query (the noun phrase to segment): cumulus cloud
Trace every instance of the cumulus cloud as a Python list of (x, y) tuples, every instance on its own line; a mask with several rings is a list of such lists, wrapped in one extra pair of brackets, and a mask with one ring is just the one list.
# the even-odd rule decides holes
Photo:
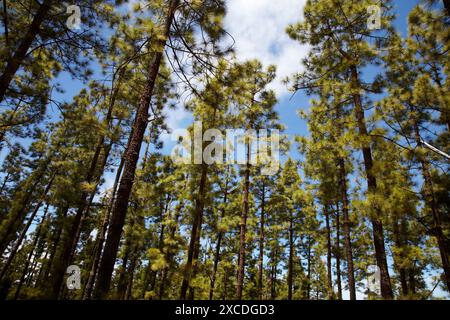
[(281, 80), (295, 72), (301, 69), (300, 63), (302, 58), (307, 54), (308, 50), (307, 46), (303, 46), (289, 38), (285, 31), (286, 27), (291, 23), (297, 22), (302, 18), (303, 10), (306, 0), (227, 0), (227, 14), (225, 17), (225, 26), (228, 32), (234, 37), (236, 42), (235, 49), (239, 60), (258, 59), (266, 66), (273, 64), (277, 66), (277, 79), (270, 87), (276, 91), (279, 96), (287, 93), (287, 87), (281, 83)]

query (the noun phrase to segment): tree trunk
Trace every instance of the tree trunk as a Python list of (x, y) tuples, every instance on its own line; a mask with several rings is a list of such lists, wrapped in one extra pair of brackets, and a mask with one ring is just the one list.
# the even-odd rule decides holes
[(38, 279), (37, 283), (41, 286), (46, 287), (46, 290), (48, 290), (48, 284), (47, 279), (48, 279), (53, 266), (58, 246), (61, 239), (65, 219), (66, 219), (69, 209), (67, 206), (60, 209), (59, 224), (55, 232), (55, 237), (51, 240), (53, 240), (53, 244), (50, 250), (50, 256), (45, 268), (43, 266)]
[(111, 278), (113, 271), (126, 214), (129, 198), (133, 184), (136, 167), (143, 138), (146, 128), (148, 120), (148, 110), (151, 100), (161, 62), (166, 40), (169, 36), (170, 29), (175, 13), (179, 4), (179, 0), (171, 0), (170, 4), (164, 24), (164, 34), (155, 42), (158, 47), (158, 52), (153, 52), (151, 62), (148, 69), (147, 82), (144, 89), (137, 112), (133, 132), (129, 146), (126, 152), (124, 169), (111, 217), (111, 221), (108, 236), (98, 272), (98, 281), (94, 291), (94, 296), (98, 299), (105, 298), (109, 289)]
[[(125, 251), (124, 256), (122, 260), (122, 265), (120, 269), (119, 270), (117, 289), (117, 299), (120, 300), (124, 300), (125, 296), (126, 286), (126, 279), (128, 267), (129, 257), (132, 249), (131, 246), (132, 246), (131, 239), (126, 237), (124, 248), (125, 246)], [(134, 219), (132, 219), (132, 221), (129, 226), (132, 231), (134, 224)]]
[(97, 236), (97, 243), (95, 248), (93, 261), (89, 275), (89, 277), (84, 290), (83, 299), (86, 300), (90, 299), (91, 297), (98, 269), (104, 242), (106, 237), (106, 234), (109, 223), (111, 212), (115, 199), (116, 192), (119, 181), (122, 171), (124, 163), (124, 157), (122, 157), (117, 171), (110, 198), (107, 210), (103, 219), (101, 228)]
[[(48, 211), (49, 207), (49, 204), (47, 204), (40, 223), (35, 235), (32, 246), (32, 250), (29, 252), (20, 280), (14, 296), (14, 300), (17, 300), (19, 297), (21, 289), (25, 280), (25, 278), (28, 272), (28, 268), (31, 262), (32, 257), (39, 239), (43, 224), (47, 218)], [(36, 260), (40, 257), (36, 256), (35, 258)]]
[[(400, 250), (399, 260), (404, 262), (405, 257), (403, 252), (405, 244), (403, 243), (401, 234), (400, 234), (398, 218), (394, 217), (393, 225), (392, 227), (393, 229), (395, 246)], [(395, 262), (395, 256), (394, 258), (394, 262), (398, 271), (401, 288), (401, 292), (403, 297), (404, 298), (408, 296), (408, 291), (407, 276), (406, 269), (403, 267), (399, 267), (399, 265), (396, 260)]]
[(325, 220), (326, 224), (327, 240), (327, 268), (328, 294), (328, 298), (329, 300), (333, 300), (333, 293), (332, 272), (332, 255), (331, 234), (330, 224), (329, 211), (329, 204), (324, 207)]
[[(423, 190), (425, 202), (431, 211), (433, 220), (433, 233), (437, 240), (444, 272), (444, 281), (446, 285), (448, 291), (450, 292), (450, 271), (449, 250), (446, 243), (445, 236), (442, 229), (442, 214), (439, 209), (438, 204), (435, 197), (432, 179), (429, 170), (427, 161), (423, 157), (419, 155), (419, 160), (421, 164), (422, 173), (424, 180)], [(419, 130), (417, 123), (415, 123), (414, 126), (416, 142), (418, 146), (422, 146)]]
[(293, 224), (293, 219), (292, 212), (290, 213), (289, 222), (289, 248), (288, 269), (287, 279), (288, 287), (288, 300), (292, 300), (293, 280), (293, 268), (294, 250), (293, 231), (294, 233)]
[(199, 245), (197, 242), (200, 238), (201, 227), (203, 219), (204, 199), (206, 192), (206, 184), (207, 180), (208, 168), (204, 162), (201, 166), (201, 176), (199, 189), (198, 196), (195, 203), (194, 216), (193, 224), (192, 225), (190, 241), (188, 251), (187, 261), (185, 266), (183, 275), (183, 279), (181, 287), (180, 299), (185, 301), (186, 297), (187, 291), (190, 286), (190, 281), (191, 281), (193, 265), (197, 263), (195, 259), (196, 252)]
[(341, 252), (340, 245), (340, 220), (339, 203), (337, 203), (336, 208), (336, 218), (335, 222), (336, 226), (335, 225), (336, 231), (336, 269), (337, 279), (336, 279), (338, 290), (338, 300), (342, 300), (342, 292), (341, 271), (341, 261), (340, 256)]
[(273, 262), (271, 269), (271, 299), (274, 300), (276, 299), (276, 286), (277, 276), (278, 252), (278, 248), (272, 250), (272, 264)]
[[(374, 245), (375, 249), (375, 256), (377, 264), (380, 270), (380, 280), (381, 294), (384, 299), (393, 299), (393, 293), (388, 268), (385, 247), (384, 234), (382, 220), (382, 213), (378, 205), (375, 209), (375, 216), (371, 218)], [(373, 162), (371, 149), (370, 145), (363, 145), (362, 150), (367, 180), (367, 184), (368, 194), (376, 194), (377, 190), (377, 185), (376, 178), (373, 172)], [(367, 140), (369, 136), (366, 126), (364, 112), (362, 105), (361, 97), (359, 93), (353, 93), (353, 98), (354, 102), (356, 119), (359, 130), (359, 134), (363, 140)], [(351, 78), (353, 90), (359, 92), (361, 87), (358, 77), (358, 72), (356, 67), (351, 67)]]
[(49, 155), (30, 177), (26, 178), (33, 182), (31, 186), (27, 186), (28, 182), (27, 180), (23, 185), (19, 185), (16, 192), (18, 197), (20, 198), (20, 202), (17, 207), (13, 206), (11, 208), (0, 225), (0, 255), (1, 257), (11, 241), (15, 239), (17, 233), (27, 214), (32, 201), (33, 195), (44, 177), (52, 158)]
[(308, 235), (307, 240), (308, 241), (307, 248), (307, 300), (310, 300), (311, 284), (311, 244), (310, 235)]
[[(90, 167), (86, 174), (85, 181), (88, 183), (95, 182), (95, 188), (89, 193), (84, 191), (81, 195), (80, 203), (68, 237), (63, 250), (63, 254), (61, 257), (61, 266), (60, 271), (67, 268), (73, 261), (83, 225), (89, 213), (90, 207), (96, 194), (99, 182), (105, 168), (114, 142), (111, 140), (107, 146), (104, 146), (106, 135), (101, 135), (98, 140), (94, 154), (91, 160)], [(112, 115), (119, 88), (119, 85), (113, 91), (109, 105), (107, 114), (105, 118), (105, 123), (108, 127), (111, 125)], [(63, 279), (63, 274), (62, 276), (55, 277), (54, 289), (59, 288), (57, 292), (60, 292)], [(102, 162), (98, 168), (98, 164), (102, 149), (104, 152)], [(119, 81), (119, 84), (122, 78), (125, 69), (121, 69)], [(120, 126), (120, 120), (118, 125)]]
[(0, 282), (6, 273), (6, 272), (13, 260), (27, 234), (28, 230), (31, 225), (43, 202), (53, 183), (54, 179), (56, 175), (54, 174), (47, 185), (43, 193), (42, 198), (36, 205), (27, 222), (27, 223), (21, 232), (9, 255), (7, 260), (3, 266), (0, 272)]
[(251, 143), (247, 140), (246, 147), (246, 163), (244, 175), (243, 192), (243, 205), (240, 224), (239, 250), (238, 269), (237, 279), (236, 296), (237, 300), (242, 300), (242, 295), (245, 273), (246, 235), (247, 220), (249, 211), (249, 198), (250, 176), (250, 167), (251, 147)]
[[(165, 287), (168, 277), (169, 277), (170, 267), (173, 262), (173, 260), (175, 253), (174, 253), (172, 248), (170, 248), (166, 249), (171, 251), (166, 251), (166, 261), (168, 262), (168, 266), (167, 267), (163, 269), (162, 274), (160, 285), (159, 296), (159, 301), (160, 299), (161, 301), (164, 296), (165, 291)], [(172, 241), (175, 237), (175, 234), (178, 229), (179, 221), (184, 204), (183, 202), (182, 202), (178, 204), (174, 220), (174, 224), (172, 228), (171, 229), (171, 233), (170, 233)], [(186, 183), (188, 179), (186, 177)]]
[[(211, 279), (209, 297), (210, 300), (213, 300), (215, 287), (216, 275), (220, 258), (221, 245), (223, 234), (222, 230), (218, 232), (218, 233), (215, 251), (214, 262), (213, 267), (213, 271)], [(227, 203), (228, 187), (228, 178), (225, 182), (224, 192), (223, 207), (221, 214), (221, 221), (223, 220), (225, 216), (226, 210), (225, 208)]]
[(4, 100), (6, 92), (8, 89), (10, 84), (13, 79), (19, 68), (22, 64), (32, 44), (36, 38), (40, 31), (41, 26), (46, 17), (50, 11), (53, 0), (44, 0), (41, 6), (39, 6), (38, 10), (26, 32), (22, 40), (14, 53), (8, 60), (6, 63), (5, 69), (0, 77), (0, 103)]
[(344, 221), (344, 244), (346, 256), (347, 266), (348, 283), (350, 296), (350, 300), (356, 300), (356, 292), (354, 272), (353, 257), (350, 228), (349, 211), (347, 189), (347, 182), (345, 165), (345, 161), (343, 158), (339, 158), (339, 168), (340, 188), (342, 204), (342, 208)]
[(258, 296), (261, 301), (263, 298), (263, 266), (264, 252), (265, 230), (265, 185), (263, 181), (262, 191), (261, 206), (260, 220), (259, 233), (259, 246), (258, 269)]

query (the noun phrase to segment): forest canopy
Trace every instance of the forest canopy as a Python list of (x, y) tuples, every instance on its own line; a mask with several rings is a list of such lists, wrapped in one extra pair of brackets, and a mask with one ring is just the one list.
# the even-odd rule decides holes
[[(230, 13), (246, 9), (259, 15), (270, 1), (232, 0), (1, 0), (0, 37), (0, 300), (53, 299), (93, 300), (104, 299), (135, 300), (351, 300), (361, 299), (406, 300), (448, 299), (450, 295), (450, 24), (450, 0), (281, 0), (282, 9), (269, 13), (282, 23), (279, 28), (260, 18), (275, 34), (230, 25)], [(268, 52), (249, 58), (241, 52), (257, 46), (262, 37), (283, 39), (270, 44)], [(292, 45), (275, 63), (257, 57), (276, 56), (287, 42)], [(279, 19), (284, 10), (296, 19)], [(239, 41), (242, 32), (252, 44)]]

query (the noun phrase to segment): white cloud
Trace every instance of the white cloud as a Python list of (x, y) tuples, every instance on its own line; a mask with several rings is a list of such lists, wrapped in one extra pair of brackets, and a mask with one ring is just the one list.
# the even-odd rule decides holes
[[(177, 129), (187, 129), (187, 124), (189, 125), (191, 121), (186, 121), (193, 118), (192, 113), (188, 111), (183, 107), (181, 103), (177, 105), (175, 110), (170, 109), (165, 112), (166, 116), (166, 124), (170, 131), (171, 132)], [(165, 133), (165, 132), (161, 134), (160, 139), (166, 144), (170, 147), (176, 143), (171, 140), (171, 133)]]
[(235, 49), (239, 60), (258, 59), (266, 66), (272, 64), (277, 65), (277, 80), (270, 86), (280, 95), (287, 93), (287, 87), (281, 83), (281, 80), (297, 71), (301, 69), (300, 61), (307, 54), (308, 48), (290, 39), (286, 33), (285, 30), (288, 25), (302, 20), (303, 10), (306, 0), (227, 0), (227, 14), (225, 18), (225, 28), (236, 39)]

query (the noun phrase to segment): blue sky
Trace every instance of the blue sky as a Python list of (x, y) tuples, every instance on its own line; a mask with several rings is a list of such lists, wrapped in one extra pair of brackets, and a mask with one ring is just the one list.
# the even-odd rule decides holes
[[(310, 98), (306, 96), (304, 92), (297, 92), (294, 96), (280, 81), (294, 73), (302, 70), (301, 59), (306, 56), (309, 49), (288, 38), (285, 32), (286, 25), (299, 21), (302, 16), (303, 6), (307, 0), (227, 0), (227, 14), (225, 18), (225, 26), (232, 35), (236, 41), (235, 49), (238, 60), (257, 59), (267, 66), (274, 63), (277, 67), (277, 79), (271, 84), (271, 88), (276, 91), (278, 99), (276, 109), (279, 113), (281, 122), (285, 125), (287, 134), (292, 138), (296, 135), (308, 135), (306, 122), (300, 119), (297, 114), (298, 109), (308, 109)], [(70, 101), (85, 85), (80, 81), (72, 78), (68, 73), (62, 72), (56, 80), (61, 85), (65, 92), (61, 94), (57, 92), (53, 98), (58, 101)], [(395, 0), (394, 4), (397, 15), (394, 25), (399, 32), (406, 34), (407, 22), (407, 15), (420, 0)], [(166, 112), (169, 126), (173, 129), (185, 128), (192, 123), (192, 116), (179, 105), (178, 110), (170, 110)], [(162, 138), (165, 143), (164, 152), (170, 152), (173, 145), (168, 135)], [(94, 78), (98, 80), (103, 78), (97, 66), (93, 63)], [(291, 156), (295, 157), (298, 155), (294, 144), (291, 148)], [(365, 75), (371, 77), (370, 73)], [(54, 113), (50, 109), (50, 114)]]

